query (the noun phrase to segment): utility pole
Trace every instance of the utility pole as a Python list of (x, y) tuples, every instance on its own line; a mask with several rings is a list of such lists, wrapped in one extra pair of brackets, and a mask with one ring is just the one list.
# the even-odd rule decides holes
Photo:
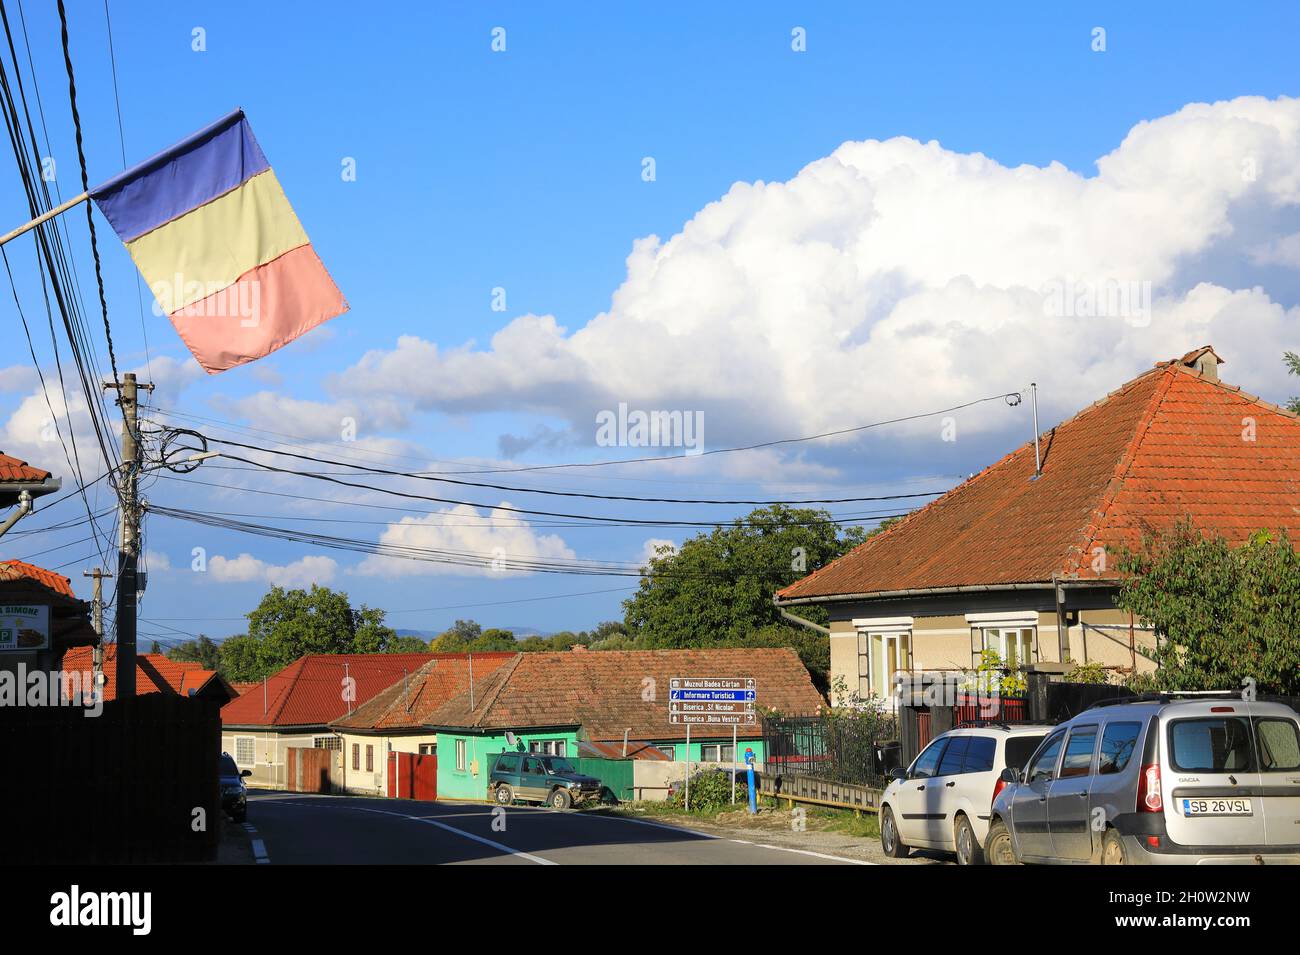
[(112, 575), (97, 567), (93, 571), (83, 572), (83, 576), (94, 578), (94, 592), (92, 608), (93, 618), (93, 627), (99, 639), (93, 649), (93, 664), (92, 685), (97, 694), (101, 685), (103, 669), (103, 649), (104, 643), (102, 582), (104, 578), (112, 578)]
[(121, 540), (118, 563), (118, 593), (116, 619), (117, 647), (117, 698), (136, 696), (137, 592), (138, 581), (136, 573), (140, 543), (140, 510), (138, 498), (138, 479), (142, 463), (142, 447), (138, 437), (138, 388), (153, 391), (152, 383), (139, 384), (134, 373), (124, 373), (122, 383), (114, 382), (105, 386), (119, 391), (118, 403), (123, 413), (122, 460), (119, 479)]

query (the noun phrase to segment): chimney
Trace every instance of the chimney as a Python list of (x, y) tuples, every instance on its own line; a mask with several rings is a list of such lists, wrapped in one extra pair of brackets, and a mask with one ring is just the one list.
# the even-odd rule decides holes
[(1219, 381), (1218, 367), (1225, 362), (1216, 354), (1211, 346), (1208, 345), (1190, 352), (1182, 358), (1181, 363), (1186, 366), (1200, 373), (1206, 380)]

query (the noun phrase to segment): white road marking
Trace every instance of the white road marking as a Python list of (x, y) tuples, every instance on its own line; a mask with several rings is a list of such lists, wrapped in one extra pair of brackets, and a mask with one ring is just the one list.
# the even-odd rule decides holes
[(270, 860), (263, 840), (259, 839), (252, 839), (251, 842), (256, 864), (268, 864)]
[(401, 813), (347, 805), (331, 807), (313, 803), (306, 803), (313, 808), (342, 808), (355, 811), (386, 815), (431, 825), (480, 843), (507, 854), (518, 856), (539, 865), (559, 865), (556, 862), (465, 831), (438, 821), (435, 817), (424, 817)]
[(634, 819), (622, 816), (598, 816), (592, 815), (587, 818), (597, 818), (617, 820), (664, 829), (679, 833), (687, 833), (709, 839), (722, 840), (767, 849), (797, 853), (854, 865), (877, 865), (877, 863), (865, 860), (859, 860), (808, 850), (765, 844), (754, 843), (744, 840), (717, 835), (692, 829), (664, 824), (647, 820)]

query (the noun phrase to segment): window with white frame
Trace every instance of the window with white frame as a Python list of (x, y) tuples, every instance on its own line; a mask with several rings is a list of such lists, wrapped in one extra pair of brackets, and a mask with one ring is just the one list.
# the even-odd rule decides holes
[(423, 744), (419, 744), (418, 749), (418, 753), (421, 755), (436, 755), (436, 744), (425, 743)]
[(982, 631), (982, 649), (995, 651), (1006, 667), (1022, 667), (1035, 662), (1036, 627), (984, 627)]
[(731, 743), (701, 744), (701, 762), (734, 762), (734, 750)]
[(342, 740), (336, 736), (326, 736), (322, 737), (313, 737), (313, 748), (337, 751), (341, 750), (342, 744)]
[(466, 740), (458, 738), (455, 742), (455, 766), (457, 771), (465, 771), (467, 766), (466, 749)]
[(675, 760), (676, 756), (676, 748), (675, 744), (664, 744), (655, 747), (661, 752), (670, 760)]
[(563, 756), (567, 755), (566, 740), (534, 740), (529, 742), (529, 751), (548, 755)]
[(859, 630), (859, 679), (858, 694), (865, 699), (873, 695), (882, 698), (890, 698), (895, 694), (897, 674), (912, 669), (912, 634), (910, 626), (890, 625), (872, 627), (869, 622)]
[(243, 736), (235, 738), (235, 759), (237, 764), (241, 766), (251, 766), (255, 765), (255, 741), (254, 737)]

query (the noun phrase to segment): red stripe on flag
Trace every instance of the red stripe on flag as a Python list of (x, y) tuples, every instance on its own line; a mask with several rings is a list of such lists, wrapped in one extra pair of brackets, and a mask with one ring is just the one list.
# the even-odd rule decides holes
[(200, 365), (211, 375), (268, 355), (329, 319), (346, 311), (349, 307), (310, 244), (298, 247), (245, 273), (233, 285), (205, 297), (168, 316)]

